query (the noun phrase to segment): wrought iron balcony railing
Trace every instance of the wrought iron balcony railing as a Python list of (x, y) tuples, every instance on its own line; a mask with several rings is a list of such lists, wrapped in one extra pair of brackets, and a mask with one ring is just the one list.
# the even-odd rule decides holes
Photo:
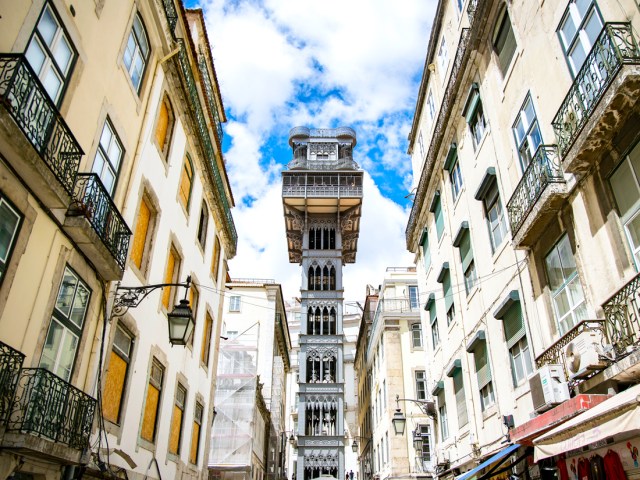
[(512, 233), (515, 236), (530, 212), (548, 185), (554, 183), (565, 183), (564, 177), (560, 161), (558, 157), (556, 146), (551, 145), (540, 145), (517, 186), (507, 205), (507, 209)]
[(336, 160), (311, 160), (304, 158), (296, 158), (289, 162), (287, 166), (289, 170), (299, 169), (312, 170), (358, 170), (358, 165), (350, 156)]
[(8, 417), (18, 381), (20, 370), (24, 361), (25, 355), (0, 341), (0, 424), (4, 424)]
[(23, 54), (0, 54), (0, 100), (44, 162), (54, 174), (68, 194), (72, 194), (74, 183), (83, 151), (55, 105), (50, 99), (43, 86)]
[(94, 173), (78, 173), (72, 204), (69, 211), (69, 215), (82, 215), (86, 217), (91, 225), (120, 267), (124, 270), (131, 232), (101, 181), (98, 175)]
[(224, 135), (218, 109), (218, 105), (215, 99), (212, 83), (207, 66), (205, 56), (201, 53), (199, 56), (199, 68), (202, 79), (203, 79), (206, 93), (206, 98), (210, 111), (213, 116), (216, 130), (220, 144), (222, 144), (223, 136)]
[(45, 369), (39, 368), (23, 368), (20, 373), (18, 385), (7, 423), (6, 432), (15, 432), (28, 433), (47, 438), (55, 442), (62, 443), (76, 449), (81, 450), (88, 446), (96, 404), (96, 400), (77, 388)]
[(536, 368), (540, 368), (545, 365), (550, 364), (559, 364), (564, 366), (564, 348), (581, 333), (584, 331), (595, 330), (604, 332), (604, 320), (583, 320), (568, 331), (546, 350), (536, 358)]
[(171, 35), (175, 40), (175, 31), (178, 19), (178, 14), (173, 0), (162, 0), (162, 2), (169, 27)]
[(640, 64), (640, 53), (636, 39), (633, 34), (630, 23), (606, 23), (594, 45), (577, 74), (573, 83), (552, 122), (561, 156), (565, 155), (572, 145), (580, 132), (591, 116), (603, 95), (624, 64)]
[(640, 290), (640, 273), (611, 297), (602, 305), (605, 317), (605, 323), (606, 335), (608, 343), (612, 345), (617, 355), (622, 355), (631, 349), (640, 347), (640, 316), (639, 312)]

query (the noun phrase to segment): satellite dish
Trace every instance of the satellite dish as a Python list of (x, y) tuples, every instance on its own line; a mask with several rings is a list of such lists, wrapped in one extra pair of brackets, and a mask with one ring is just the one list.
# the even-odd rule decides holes
[(568, 369), (573, 373), (577, 373), (580, 369), (580, 365), (581, 355), (578, 348), (573, 341), (566, 346), (565, 355)]

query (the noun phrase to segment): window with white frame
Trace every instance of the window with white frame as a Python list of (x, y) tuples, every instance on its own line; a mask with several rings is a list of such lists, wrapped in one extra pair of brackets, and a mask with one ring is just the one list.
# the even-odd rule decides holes
[(486, 341), (482, 339), (483, 340), (477, 341), (470, 351), (472, 351), (474, 355), (474, 360), (478, 385), (480, 391), (481, 409), (483, 412), (494, 403), (495, 399), (493, 391), (491, 371), (489, 361)]
[(448, 64), (448, 51), (445, 37), (443, 34), (440, 44), (438, 54), (438, 64), (440, 69), (441, 75), (444, 78)]
[(492, 252), (495, 252), (507, 235), (507, 230), (506, 219), (499, 193), (497, 181), (493, 174), (489, 180), (489, 185), (486, 190), (479, 198), (482, 199), (488, 227)]
[(77, 54), (71, 41), (51, 3), (47, 2), (42, 10), (36, 27), (33, 32), (25, 53), (26, 58), (40, 80), (45, 90), (53, 102), (59, 106), (65, 87), (69, 80)]
[(415, 310), (419, 308), (419, 302), (418, 287), (416, 286), (410, 286), (408, 287), (409, 295), (410, 309)]
[(632, 149), (623, 159), (617, 167), (609, 180), (617, 206), (621, 221), (624, 227), (628, 243), (636, 266), (636, 270), (640, 270), (640, 143), (638, 143)]
[(421, 400), (426, 400), (426, 374), (424, 370), (416, 370), (415, 373), (416, 397), (416, 399)]
[(437, 238), (439, 242), (444, 232), (444, 217), (441, 204), (440, 193), (437, 191), (431, 205), (430, 211), (434, 213), (436, 228)]
[(124, 63), (133, 85), (137, 92), (139, 92), (141, 84), (149, 58), (150, 51), (147, 33), (139, 13), (136, 13), (131, 30), (128, 37), (123, 57)]
[(561, 45), (569, 66), (570, 72), (574, 78), (582, 66), (599, 35), (603, 27), (603, 20), (600, 14), (597, 4), (595, 0), (571, 0), (567, 7), (557, 30)]
[(423, 471), (427, 471), (430, 466), (431, 458), (431, 439), (430, 426), (426, 424), (420, 424), (417, 428), (421, 441), (421, 447), (420, 451)]
[(498, 58), (498, 63), (501, 73), (504, 75), (507, 71), (514, 55), (517, 45), (507, 9), (505, 6), (499, 21), (494, 32), (493, 42), (493, 46)]
[(422, 161), (424, 158), (425, 153), (424, 146), (424, 141), (422, 131), (420, 131), (418, 139), (418, 142), (420, 154), (420, 160)]
[(532, 160), (538, 147), (542, 144), (542, 138), (535, 111), (530, 93), (527, 93), (525, 100), (517, 116), (512, 128), (522, 170), (524, 172)]
[(438, 410), (439, 422), (440, 428), (441, 440), (445, 440), (449, 437), (448, 418), (446, 405), (445, 400), (445, 394), (442, 390), (438, 395)]
[(113, 194), (117, 180), (120, 166), (124, 151), (122, 144), (111, 123), (108, 117), (105, 120), (92, 168), (92, 171), (98, 175), (108, 193), (113, 196)]
[(420, 243), (422, 249), (422, 253), (424, 264), (425, 272), (428, 272), (431, 265), (431, 256), (429, 244), (429, 237), (427, 227), (423, 231)]
[(229, 297), (229, 311), (232, 312), (238, 312), (240, 311), (241, 303), (241, 296), (237, 295), (234, 295)]
[(2, 282), (14, 248), (23, 219), (23, 215), (0, 193), (0, 283)]
[(544, 259), (553, 302), (554, 312), (562, 335), (572, 328), (587, 316), (586, 303), (581, 282), (578, 273), (577, 268), (568, 235), (565, 233)]
[(440, 341), (438, 322), (437, 319), (436, 306), (434, 301), (431, 301), (428, 307), (430, 323), (431, 328), (432, 344), (434, 349), (439, 345)]
[(521, 305), (519, 301), (512, 304), (505, 312), (496, 317), (503, 321), (506, 345), (509, 350), (510, 362), (513, 385), (516, 387), (524, 382), (533, 371), (533, 367), (531, 355), (528, 344), (522, 313)]
[(62, 277), (47, 334), (40, 359), (40, 367), (49, 370), (66, 381), (70, 379), (76, 357), (77, 349), (79, 345), (91, 292), (86, 284), (72, 269), (67, 266)]
[(450, 146), (443, 169), (449, 172), (449, 177), (451, 185), (452, 197), (454, 203), (459, 196), (463, 186), (463, 178), (457, 152), (457, 145), (454, 141)]
[(477, 283), (477, 277), (470, 234), (470, 229), (465, 225), (462, 226), (459, 233), (454, 240), (453, 245), (459, 249), (460, 257), (464, 280), (465, 289), (468, 296)]
[(430, 125), (433, 121), (435, 117), (435, 105), (434, 101), (433, 94), (432, 92), (429, 92), (427, 100), (427, 111), (429, 119), (429, 123)]
[(479, 92), (479, 86), (474, 83), (470, 90), (463, 109), (463, 115), (467, 121), (472, 139), (472, 143), (475, 151), (477, 149), (484, 135), (487, 128), (486, 120), (484, 115), (482, 103)]
[(416, 322), (411, 325), (412, 341), (412, 346), (415, 348), (421, 348), (422, 346), (422, 331), (421, 324), (420, 322)]

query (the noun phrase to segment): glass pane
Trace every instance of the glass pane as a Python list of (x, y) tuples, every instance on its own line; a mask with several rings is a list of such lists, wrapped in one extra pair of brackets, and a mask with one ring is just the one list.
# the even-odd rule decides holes
[(102, 151), (99, 148), (98, 150), (93, 164), (92, 171), (102, 177), (102, 173), (104, 169), (105, 161)]
[(58, 66), (65, 76), (68, 71), (71, 61), (73, 53), (71, 48), (64, 36), (58, 43), (57, 47), (53, 53), (55, 60)]
[(593, 46), (599, 35), (602, 29), (602, 23), (600, 18), (595, 9), (591, 14), (585, 25), (584, 30), (587, 36), (589, 43), (589, 49)]
[(113, 171), (109, 168), (107, 167), (104, 172), (101, 178), (102, 181), (105, 188), (109, 194), (113, 193), (114, 182), (115, 178)]
[(20, 217), (4, 202), (0, 202), (0, 259), (2, 262), (6, 262), (9, 250), (13, 240)]
[(69, 270), (65, 270), (56, 302), (56, 308), (67, 317), (71, 310), (75, 289), (78, 281), (75, 275)]
[(556, 311), (557, 313), (558, 319), (562, 319), (564, 317), (570, 312), (570, 308), (569, 301), (567, 293), (567, 289), (565, 288), (555, 295), (554, 299), (554, 303), (556, 307)]
[[(640, 216), (637, 211), (636, 214), (625, 226), (628, 233), (631, 248), (634, 255), (637, 256), (640, 251)], [(640, 267), (637, 263), (636, 268)]]
[(59, 349), (64, 331), (64, 327), (56, 321), (52, 319), (49, 328), (43, 349), (39, 366), (55, 373), (54, 369), (56, 361), (57, 353)]
[(70, 318), (71, 321), (80, 328), (82, 328), (84, 317), (90, 294), (90, 291), (83, 285), (79, 283), (74, 302), (73, 307)]
[(640, 143), (638, 143), (629, 154), (628, 157), (631, 162), (632, 165), (637, 178), (640, 174)]
[(564, 282), (560, 261), (557, 251), (555, 247), (552, 251), (545, 259), (546, 268), (549, 281), (550, 287), (553, 291), (557, 290)]
[(530, 151), (532, 157), (539, 146), (542, 142), (541, 134), (539, 128), (537, 120), (532, 127), (529, 135), (530, 141)]
[(42, 81), (44, 87), (49, 96), (54, 102), (57, 101), (58, 95), (61, 89), (62, 81), (57, 74), (54, 69), (50, 67), (47, 72), (45, 77)]
[(38, 25), (38, 31), (45, 41), (47, 45), (51, 45), (58, 27), (57, 23), (54, 18), (52, 13), (47, 6), (44, 11)]
[(132, 32), (129, 36), (123, 59), (128, 71), (130, 69), (132, 62), (133, 57), (136, 49), (135, 41)]
[(638, 184), (630, 166), (627, 161), (623, 161), (610, 178), (610, 182), (617, 205), (621, 216), (627, 215), (636, 202), (640, 199), (640, 190)]
[(560, 258), (563, 275), (564, 279), (570, 278), (572, 274), (576, 271), (576, 266), (575, 261), (567, 235), (564, 235), (557, 247)]
[(577, 273), (567, 286), (568, 293), (572, 307), (579, 305), (584, 302), (584, 297), (583, 290)]
[(584, 18), (587, 11), (592, 2), (592, 0), (576, 0), (575, 3), (576, 10), (581, 21)]
[(55, 373), (62, 378), (66, 380), (70, 378), (78, 342), (78, 338), (69, 331), (65, 329), (65, 334), (58, 364)]
[(101, 134), (100, 141), (100, 145), (102, 146), (105, 151), (108, 151), (113, 135), (110, 128), (109, 127), (108, 123), (105, 122), (102, 133)]
[(565, 20), (560, 29), (561, 38), (563, 42), (565, 50), (567, 50), (569, 45), (571, 42), (577, 31), (577, 28), (572, 17), (571, 16), (569, 11)]
[(132, 341), (131, 337), (121, 328), (117, 327), (114, 339), (114, 345), (124, 356), (128, 358), (130, 354), (130, 350)]
[(524, 376), (522, 361), (522, 354), (516, 346), (512, 351), (513, 359), (513, 363), (515, 370), (515, 376), (518, 383)]
[(531, 357), (526, 339), (521, 340), (522, 348), (522, 354), (524, 361), (525, 368), (526, 374), (529, 374), (533, 372), (533, 369)]
[(45, 60), (45, 55), (42, 47), (37, 39), (33, 38), (28, 47), (26, 53), (26, 57), (29, 63), (35, 72), (39, 75), (41, 71), (43, 64)]
[(114, 168), (116, 169), (119, 167), (120, 159), (122, 152), (120, 145), (116, 139), (114, 139), (108, 152), (109, 158)]
[(586, 55), (585, 49), (580, 41), (577, 41), (573, 49), (569, 54), (570, 63), (573, 71), (574, 75), (578, 72), (584, 62)]

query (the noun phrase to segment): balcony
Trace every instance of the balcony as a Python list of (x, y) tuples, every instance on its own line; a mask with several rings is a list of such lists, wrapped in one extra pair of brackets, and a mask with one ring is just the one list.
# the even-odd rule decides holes
[(9, 415), (11, 404), (13, 400), (20, 372), (24, 359), (25, 355), (0, 341), (0, 426), (5, 424)]
[(638, 274), (611, 297), (602, 305), (605, 318), (605, 332), (608, 344), (612, 345), (617, 357), (624, 355), (640, 348), (640, 314), (639, 310), (640, 292), (640, 274)]
[(286, 165), (289, 170), (358, 170), (359, 168), (358, 164), (350, 157), (346, 157), (335, 160), (311, 160), (304, 158), (295, 158)]
[(82, 463), (84, 452), (88, 447), (96, 404), (96, 400), (49, 371), (41, 368), (24, 368), (20, 371), (15, 396), (11, 404), (5, 433), (0, 447), (20, 451), (38, 452), (43, 457), (60, 459), (73, 463)]
[(96, 173), (78, 173), (73, 198), (64, 223), (64, 229), (70, 235), (80, 248), (92, 261), (102, 277), (109, 281), (122, 279), (131, 233), (129, 228)]
[(83, 151), (55, 105), (49, 98), (43, 86), (23, 54), (0, 54), (0, 149), (11, 165), (45, 205), (52, 209), (66, 209), (69, 203)]
[(543, 232), (549, 220), (554, 216), (567, 194), (567, 190), (562, 168), (557, 153), (556, 146), (540, 145), (516, 188), (507, 205), (507, 210), (514, 243), (518, 249), (532, 246)]
[(640, 53), (630, 23), (606, 23), (598, 38), (573, 82), (552, 123), (555, 132), (564, 170), (570, 173), (585, 173), (610, 147), (611, 141), (618, 135), (634, 112), (638, 110), (637, 100), (640, 89)]

